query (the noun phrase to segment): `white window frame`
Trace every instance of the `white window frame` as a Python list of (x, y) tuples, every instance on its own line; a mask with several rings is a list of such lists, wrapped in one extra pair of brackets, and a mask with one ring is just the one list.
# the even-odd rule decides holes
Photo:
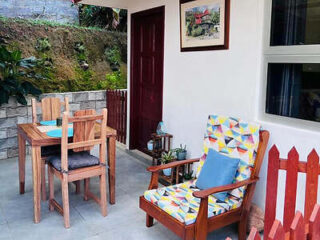
[(260, 102), (260, 106), (258, 112), (258, 117), (260, 120), (277, 123), (290, 125), (295, 127), (304, 128), (310, 128), (318, 127), (319, 129), (320, 123), (312, 121), (305, 120), (275, 115), (270, 114), (266, 113), (266, 98), (267, 88), (268, 66), (269, 63), (320, 63), (320, 45), (307, 45), (285, 46), (270, 46), (271, 29), (272, 7), (272, 0), (264, 0), (265, 5), (264, 7), (265, 11), (264, 24), (264, 30), (265, 28), (263, 39), (264, 39), (263, 46), (262, 75), (262, 83), (259, 90), (261, 94)]

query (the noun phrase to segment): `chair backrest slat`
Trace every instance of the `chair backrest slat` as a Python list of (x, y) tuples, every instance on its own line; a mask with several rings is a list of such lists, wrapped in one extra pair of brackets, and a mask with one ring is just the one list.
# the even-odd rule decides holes
[(271, 229), (273, 223), (276, 217), (277, 192), (278, 186), (278, 176), (280, 165), (279, 156), (279, 152), (275, 145), (273, 146), (269, 152), (269, 162), (267, 180), (267, 187), (266, 192), (267, 198), (265, 210), (266, 214), (265, 215), (265, 222), (264, 231), (265, 233), (269, 233)]
[(298, 173), (299, 155), (295, 148), (294, 148), (289, 152), (288, 157), (287, 165), (286, 184), (285, 196), (284, 213), (284, 217), (283, 226), (286, 233), (290, 230), (290, 226), (295, 215), (296, 203), (295, 198), (296, 200), (297, 185)]
[(290, 228), (290, 240), (306, 240), (305, 227), (305, 222), (302, 213), (299, 211), (298, 211), (294, 218)]
[(45, 121), (53, 120), (58, 118), (61, 117), (61, 104), (60, 99), (56, 98), (45, 98), (41, 101), (42, 107), (42, 120)]
[(94, 145), (101, 144), (101, 139), (96, 139), (98, 140), (92, 140), (80, 142), (73, 143), (69, 143), (68, 145), (68, 149), (72, 149), (79, 148), (79, 146), (84, 147), (92, 147)]
[(313, 150), (308, 157), (307, 168), (306, 186), (305, 203), (305, 208), (304, 215), (306, 219), (310, 219), (308, 218), (310, 217), (315, 204), (317, 203), (318, 184), (319, 170), (319, 158), (315, 150)]
[[(74, 130), (73, 143), (94, 140), (94, 133), (95, 129), (94, 128), (96, 120), (87, 120), (89, 121), (75, 122), (73, 124), (73, 128)], [(74, 113), (74, 117), (89, 116), (87, 115), (91, 116), (96, 114), (96, 111), (92, 109), (87, 109), (89, 110), (84, 110), (78, 111)], [(89, 151), (94, 147), (87, 146), (89, 147), (82, 147), (73, 149), (74, 152)]]
[(32, 99), (32, 121), (33, 123), (37, 123), (38, 119), (37, 118), (37, 107), (41, 108), (42, 119), (43, 121), (47, 121), (56, 120), (56, 119), (61, 117), (61, 107), (64, 106), (64, 110), (69, 113), (69, 102), (68, 97), (65, 97), (64, 102), (61, 102), (59, 98), (43, 98), (40, 103), (37, 103), (35, 99)]

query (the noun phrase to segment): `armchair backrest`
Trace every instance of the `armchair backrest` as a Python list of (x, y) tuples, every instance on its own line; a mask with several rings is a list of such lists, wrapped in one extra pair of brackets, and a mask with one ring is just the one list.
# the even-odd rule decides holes
[[(96, 115), (94, 110), (85, 110), (77, 112), (74, 117), (69, 117), (67, 112), (63, 113), (62, 133), (61, 144), (61, 167), (63, 171), (68, 172), (68, 150), (71, 149), (76, 152), (84, 151), (88, 151), (96, 145), (100, 145), (100, 163), (105, 164), (106, 160), (106, 136), (107, 114), (107, 109), (102, 109), (102, 115)], [(73, 129), (74, 133), (73, 142), (71, 143), (68, 142), (68, 133), (69, 123), (74, 123)], [(101, 121), (100, 129), (100, 133), (99, 137), (95, 138), (95, 125), (97, 120)]]
[(44, 98), (38, 103), (37, 104), (36, 99), (32, 98), (32, 121), (33, 123), (37, 123), (38, 119), (37, 118), (37, 108), (41, 108), (42, 120), (44, 121), (48, 121), (55, 120), (60, 117), (61, 117), (61, 107), (64, 106), (65, 112), (69, 112), (69, 101), (68, 97), (64, 97), (64, 102), (61, 102), (59, 98)]
[[(216, 151), (234, 158), (239, 158), (241, 161), (235, 178), (235, 182), (246, 180), (250, 178), (253, 168), (254, 167), (259, 145), (260, 133), (260, 125), (255, 123), (248, 123), (241, 120), (242, 119), (214, 115), (210, 115), (208, 121), (204, 141), (204, 153), (200, 161), (197, 171), (197, 177), (198, 177), (205, 160), (208, 153), (209, 149), (213, 149)], [(244, 187), (232, 191), (230, 194), (239, 198), (243, 198), (245, 189)]]

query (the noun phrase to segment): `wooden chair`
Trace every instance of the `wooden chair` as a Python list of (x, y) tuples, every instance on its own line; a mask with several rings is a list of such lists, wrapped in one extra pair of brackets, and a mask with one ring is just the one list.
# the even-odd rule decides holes
[[(41, 109), (42, 121), (48, 121), (55, 120), (61, 117), (61, 109), (63, 105), (65, 111), (69, 113), (69, 101), (68, 97), (64, 97), (64, 102), (61, 102), (59, 98), (45, 98), (41, 100), (42, 101), (37, 103), (36, 99), (32, 98), (32, 123), (37, 125), (38, 121), (37, 114), (37, 109), (39, 108)], [(41, 159), (42, 157), (41, 166), (41, 196), (43, 201), (46, 201), (46, 179), (45, 174), (46, 159), (51, 155), (55, 154), (60, 153), (60, 146), (49, 146), (41, 149)], [(81, 191), (80, 190), (78, 185), (77, 192)]]
[[(151, 227), (155, 218), (157, 220), (172, 231), (181, 238), (185, 240), (190, 240), (194, 239), (199, 240), (203, 240), (207, 238), (207, 233), (228, 225), (238, 222), (239, 224), (239, 239), (244, 240), (246, 237), (246, 226), (252, 199), (256, 184), (259, 178), (259, 173), (269, 139), (269, 132), (265, 131), (260, 131), (258, 135), (259, 142), (253, 167), (249, 179), (237, 182), (233, 184), (193, 192), (192, 194), (195, 198), (200, 199), (200, 204), (196, 219), (194, 223), (187, 225), (166, 212), (158, 206), (145, 198), (145, 195), (140, 197), (140, 208), (146, 212), (146, 226)], [(243, 185), (247, 187), (240, 206), (217, 215), (208, 218), (208, 205), (211, 195), (215, 193), (229, 191), (243, 187)], [(158, 181), (159, 171), (168, 168), (172, 168), (188, 164), (199, 162), (201, 159), (190, 159), (192, 160), (179, 161), (165, 165), (149, 167), (148, 169), (152, 174), (149, 186), (149, 190), (158, 189)], [(209, 118), (208, 127), (212, 127)], [(220, 126), (213, 126), (219, 128)], [(174, 185), (173, 188), (177, 188)]]
[(315, 150), (314, 150), (309, 154), (307, 162), (299, 162), (299, 155), (295, 148), (292, 148), (288, 155), (288, 159), (281, 159), (279, 156), (279, 152), (276, 146), (273, 146), (269, 152), (268, 174), (267, 183), (265, 217), (265, 224), (264, 233), (266, 237), (269, 234), (276, 219), (277, 201), (278, 180), (279, 172), (284, 170), (286, 173), (286, 178), (283, 221), (283, 229), (286, 235), (291, 231), (290, 227), (295, 217), (296, 211), (296, 202), (298, 178), (298, 174), (306, 174), (304, 213), (304, 217), (306, 220), (310, 219), (314, 207), (317, 202), (318, 188), (318, 180), (320, 172), (319, 157)]
[[(64, 216), (64, 224), (66, 228), (70, 228), (69, 208), (68, 183), (85, 179), (85, 192), (84, 190), (85, 200), (91, 198), (97, 202), (101, 207), (102, 216), (107, 216), (106, 189), (106, 135), (107, 109), (103, 109), (102, 115), (96, 115), (94, 110), (84, 110), (76, 112), (74, 117), (69, 117), (67, 111), (63, 115), (63, 120), (61, 146), (61, 156), (53, 156), (47, 159), (49, 163), (48, 165), (49, 187), (50, 194), (49, 201), (49, 207), (50, 211), (56, 210)], [(100, 199), (94, 195), (89, 190), (89, 179), (96, 176), (100, 177)], [(62, 196), (62, 206), (58, 204), (54, 197), (54, 176), (61, 180)], [(101, 120), (101, 133), (98, 139), (94, 137), (94, 125), (97, 120)], [(73, 123), (74, 134), (72, 143), (68, 143), (68, 123)], [(92, 156), (89, 152), (95, 145), (100, 145), (100, 151), (99, 158)], [(72, 149), (73, 153), (68, 155), (68, 149)]]

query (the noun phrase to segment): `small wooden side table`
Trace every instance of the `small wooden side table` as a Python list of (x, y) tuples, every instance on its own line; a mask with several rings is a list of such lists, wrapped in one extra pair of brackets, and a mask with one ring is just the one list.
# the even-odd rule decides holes
[(154, 132), (151, 136), (151, 138), (153, 142), (153, 149), (152, 151), (148, 151), (149, 154), (152, 158), (152, 164), (155, 165), (159, 165), (161, 164), (160, 161), (163, 151), (164, 152), (168, 153), (171, 149), (171, 144), (173, 136), (173, 135), (167, 133), (162, 135), (159, 135), (155, 133)]

